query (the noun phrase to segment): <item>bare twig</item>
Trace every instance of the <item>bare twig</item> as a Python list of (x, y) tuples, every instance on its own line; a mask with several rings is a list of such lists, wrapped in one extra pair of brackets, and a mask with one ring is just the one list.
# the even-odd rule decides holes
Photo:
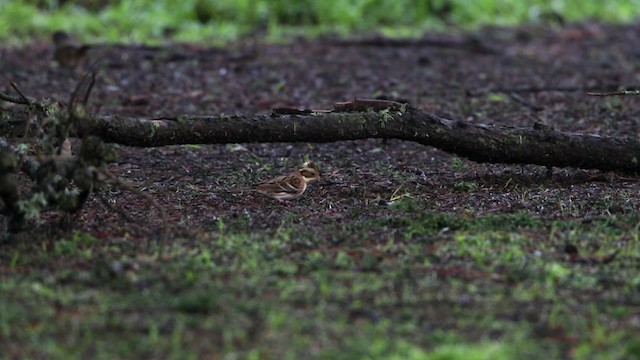
[(87, 104), (90, 94), (95, 82), (95, 71), (90, 71), (84, 75), (82, 79), (78, 84), (72, 93), (70, 98), (69, 107), (71, 108), (79, 103), (83, 105)]
[(123, 219), (128, 222), (133, 223), (135, 223), (134, 219), (133, 219), (124, 211), (123, 210), (112, 205), (104, 195), (100, 192), (95, 192), (95, 193), (101, 202), (107, 209), (116, 213)]
[(16, 83), (15, 82), (11, 82), (11, 85), (14, 89), (19, 95), (22, 101), (21, 103), (26, 105), (30, 105), (34, 102), (32, 100), (26, 97), (18, 87)]
[(7, 94), (0, 92), (0, 100), (1, 100), (21, 105), (29, 105), (30, 103), (22, 98), (20, 97), (13, 97)]
[(162, 222), (166, 223), (167, 218), (165, 210), (156, 200), (155, 198), (147, 193), (141, 191), (134, 188), (133, 184), (132, 184), (125, 180), (117, 177), (105, 170), (103, 174), (107, 178), (114, 184), (121, 187), (126, 190), (133, 193), (141, 196), (147, 200), (151, 205), (158, 209)]
[(640, 95), (640, 90), (619, 90), (621, 91), (605, 92), (588, 92), (587, 95), (594, 96), (609, 96), (630, 95)]
[(615, 91), (621, 87), (632, 88), (640, 87), (635, 85), (622, 86), (619, 84), (607, 84), (599, 86), (534, 86), (512, 87), (494, 87), (476, 90), (467, 89), (466, 94), (473, 97), (480, 96), (489, 93), (529, 93), (552, 92), (588, 92), (586, 93), (601, 91), (604, 89), (608, 89)]
[(513, 92), (509, 92), (508, 95), (511, 99), (520, 104), (534, 111), (541, 111), (545, 109), (543, 106), (536, 105), (529, 102), (525, 100), (520, 96), (517, 94)]
[(91, 77), (90, 82), (86, 90), (85, 95), (83, 101), (83, 103), (86, 107), (86, 103), (87, 104), (92, 90), (94, 85), (95, 85), (96, 75), (94, 71), (91, 72)]
[(5, 96), (4, 100), (18, 104), (27, 106), (30, 108), (35, 107), (39, 112), (44, 112), (47, 107), (46, 101), (37, 101), (33, 99), (28, 97), (20, 90), (18, 86), (15, 82), (11, 82), (12, 87), (18, 94), (20, 98), (14, 98), (3, 94), (1, 94)]
[[(134, 188), (134, 185), (123, 179), (119, 178), (104, 170), (103, 173), (112, 183), (128, 191), (141, 196), (147, 200), (152, 206), (158, 209), (164, 231), (160, 234), (160, 240), (166, 240), (169, 234), (167, 230), (166, 224), (168, 224), (167, 217), (164, 207), (159, 204), (153, 196)], [(103, 202), (111, 209), (116, 210), (117, 213), (129, 222), (135, 226), (141, 231), (147, 234), (149, 239), (156, 235), (147, 230), (143, 227), (138, 226), (124, 211), (114, 208), (108, 204), (104, 198), (100, 197)]]
[(92, 89), (95, 82), (95, 72), (91, 71), (86, 73), (82, 79), (78, 84), (72, 93), (70, 99), (69, 104), (69, 108), (71, 112), (76, 111), (76, 106), (80, 105), (84, 108), (87, 103)]

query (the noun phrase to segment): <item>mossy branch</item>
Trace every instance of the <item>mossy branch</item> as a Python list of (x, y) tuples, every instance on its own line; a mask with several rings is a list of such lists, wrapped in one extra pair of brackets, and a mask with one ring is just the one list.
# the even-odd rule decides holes
[(476, 124), (442, 118), (409, 106), (402, 108), (371, 111), (357, 111), (305, 112), (296, 114), (246, 115), (197, 117), (193, 116), (148, 120), (115, 116), (94, 118), (91, 132), (108, 142), (134, 146), (148, 147), (181, 144), (263, 143), (274, 142), (314, 142), (318, 143), (372, 138), (395, 139), (413, 141), (430, 146), (479, 162), (518, 164), (533, 164), (551, 167), (571, 167), (630, 173), (640, 173), (640, 140), (632, 137), (619, 138), (585, 134), (562, 132), (540, 124), (529, 128)]
[[(25, 117), (21, 123), (9, 118), (9, 122), (22, 128), (22, 144), (16, 148), (0, 137), (0, 197), (5, 205), (1, 211), (8, 219), (8, 232), (13, 233), (23, 230), (27, 227), (29, 219), (38, 219), (43, 211), (55, 209), (70, 213), (76, 212), (83, 207), (90, 193), (100, 187), (106, 177), (102, 175), (106, 164), (116, 158), (111, 148), (96, 136), (88, 135), (83, 137), (79, 156), (72, 156), (69, 133), (85, 133), (86, 117), (85, 106), (94, 81), (93, 75), (89, 74), (80, 83), (73, 94), (67, 110), (46, 101), (36, 101), (27, 97), (13, 84), (18, 97), (13, 97), (0, 93), (0, 98), (26, 107)], [(16, 180), (16, 174), (20, 171), (33, 180), (34, 185), (29, 192), (21, 193)]]
[(410, 106), (381, 100), (357, 100), (338, 104), (332, 110), (313, 110), (279, 109), (270, 115), (198, 116), (185, 116), (157, 119), (144, 119), (116, 116), (86, 117), (83, 128), (86, 133), (94, 135), (106, 142), (132, 146), (149, 147), (183, 144), (265, 143), (282, 142), (312, 142), (319, 143), (374, 138), (407, 140), (430, 146), (479, 162), (518, 164), (533, 164), (550, 167), (571, 167), (628, 173), (640, 173), (640, 140), (633, 137), (610, 137), (587, 134), (563, 132), (537, 123), (530, 128), (478, 124), (443, 118)]

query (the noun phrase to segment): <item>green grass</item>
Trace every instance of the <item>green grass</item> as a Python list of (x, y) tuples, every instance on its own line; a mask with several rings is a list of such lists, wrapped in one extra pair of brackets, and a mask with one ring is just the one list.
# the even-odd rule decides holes
[[(98, 239), (81, 232), (60, 240), (22, 242), (0, 248), (0, 346), (9, 358), (26, 357), (77, 358), (189, 358), (235, 354), (243, 358), (396, 359), (432, 359), (593, 358), (631, 358), (639, 354), (639, 345), (632, 325), (640, 281), (637, 270), (640, 245), (632, 241), (635, 231), (625, 219), (603, 219), (586, 227), (570, 221), (549, 221), (521, 213), (469, 218), (428, 213), (415, 217), (394, 208), (398, 213), (388, 220), (392, 227), (378, 220), (360, 225), (327, 225), (320, 231), (310, 234), (295, 219), (285, 220), (279, 228), (260, 232), (247, 232), (243, 218), (223, 222), (194, 239), (175, 239), (170, 243), (138, 243), (132, 239)], [(589, 265), (566, 261), (562, 250), (567, 241), (576, 244), (585, 255), (604, 255), (619, 248), (619, 256), (613, 263)]]
[(0, 1), (0, 39), (12, 43), (21, 42), (37, 37), (47, 37), (51, 32), (62, 29), (78, 34), (84, 41), (162, 42), (168, 31), (175, 40), (217, 43), (228, 41), (259, 31), (272, 40), (278, 40), (289, 34), (317, 35), (327, 33), (350, 34), (375, 30), (390, 35), (417, 35), (427, 29), (450, 27), (469, 29), (488, 24), (510, 25), (525, 22), (555, 22), (560, 15), (565, 21), (577, 21), (591, 18), (617, 22), (630, 21), (640, 14), (640, 0), (594, 1), (564, 0), (553, 1), (531, 0), (524, 1), (498, 0), (467, 1), (461, 0), (368, 0), (348, 1), (330, 0), (322, 1), (302, 0), (293, 2), (282, 0), (190, 0), (178, 2), (166, 0), (117, 1), (105, 6), (80, 6), (72, 3), (100, 3), (88, 0), (73, 2), (60, 6), (56, 0), (43, 1)]

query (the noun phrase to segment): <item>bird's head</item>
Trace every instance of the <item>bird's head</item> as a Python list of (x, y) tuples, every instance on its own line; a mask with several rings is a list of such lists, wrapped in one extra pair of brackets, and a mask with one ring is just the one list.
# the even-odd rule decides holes
[(319, 179), (319, 171), (316, 165), (313, 161), (308, 161), (303, 164), (303, 167), (298, 170), (299, 173), (302, 177), (304, 181), (308, 183), (309, 182), (315, 181)]

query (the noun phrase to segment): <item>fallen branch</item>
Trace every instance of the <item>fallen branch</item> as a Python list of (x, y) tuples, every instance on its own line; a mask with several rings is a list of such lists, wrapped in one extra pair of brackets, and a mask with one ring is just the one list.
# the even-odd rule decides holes
[(290, 109), (281, 110), (271, 115), (197, 116), (185, 116), (157, 119), (143, 119), (115, 116), (86, 118), (86, 124), (91, 124), (86, 133), (99, 136), (104, 142), (143, 147), (188, 144), (265, 143), (282, 142), (310, 142), (319, 143), (374, 138), (407, 140), (430, 146), (479, 162), (518, 164), (533, 164), (550, 167), (571, 167), (628, 173), (640, 173), (640, 140), (632, 137), (618, 138), (576, 133), (562, 132), (537, 123), (531, 128), (518, 128), (506, 126), (477, 124), (443, 118), (409, 106), (384, 100), (357, 100), (353, 102), (337, 103), (333, 110), (302, 110), (295, 112)]
[(349, 112), (316, 112), (298, 115), (244, 115), (199, 117), (193, 116), (148, 120), (116, 116), (95, 118), (91, 133), (108, 142), (145, 147), (184, 144), (262, 143), (277, 142), (313, 142), (317, 143), (374, 138), (407, 140), (434, 147), (479, 162), (518, 164), (533, 164), (558, 167), (572, 167), (629, 173), (640, 172), (640, 141), (636, 138), (616, 138), (593, 135), (561, 132), (537, 123), (533, 128), (518, 128), (505, 126), (476, 124), (460, 121), (445, 119), (418, 109), (406, 106), (401, 109)]

